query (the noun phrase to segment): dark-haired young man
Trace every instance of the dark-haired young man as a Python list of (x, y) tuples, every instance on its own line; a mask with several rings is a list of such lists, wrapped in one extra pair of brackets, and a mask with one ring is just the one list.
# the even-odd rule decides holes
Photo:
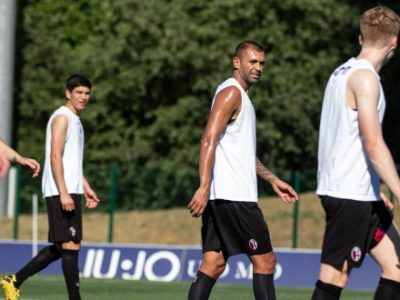
[(46, 152), (42, 183), (42, 191), (46, 201), (49, 223), (49, 242), (53, 244), (43, 249), (27, 264), (15, 274), (1, 278), (1, 283), (6, 300), (17, 300), (20, 293), (19, 288), (27, 278), (37, 273), (58, 259), (62, 258), (62, 268), (70, 300), (80, 300), (78, 258), (82, 236), (82, 220), (80, 195), (84, 194), (87, 208), (94, 208), (98, 205), (99, 199), (86, 180), (83, 175), (83, 163), (84, 131), (79, 117), (81, 111), (86, 108), (90, 98), (91, 82), (86, 78), (80, 75), (74, 75), (66, 80), (65, 96), (66, 103), (55, 111), (49, 119), (46, 130)]
[(258, 81), (264, 68), (265, 56), (263, 49), (257, 42), (245, 41), (238, 45), (232, 60), (233, 70), (232, 76), (219, 85), (215, 94), (209, 119), (201, 140), (199, 168), (200, 185), (187, 207), (194, 218), (202, 216), (203, 225), (202, 229), (203, 251), (202, 263), (195, 279), (190, 288), (188, 300), (208, 300), (213, 285), (224, 270), (229, 256), (244, 253), (250, 258), (253, 266), (253, 285), (254, 295), (257, 300), (276, 300), (273, 278), (274, 269), (276, 261), (271, 244), (268, 228), (261, 211), (258, 206), (257, 175), (270, 183), (275, 191), (285, 203), (294, 203), (298, 198), (296, 192), (289, 185), (278, 178), (264, 166), (256, 156), (256, 118), (254, 109), (248, 94), (249, 87)]

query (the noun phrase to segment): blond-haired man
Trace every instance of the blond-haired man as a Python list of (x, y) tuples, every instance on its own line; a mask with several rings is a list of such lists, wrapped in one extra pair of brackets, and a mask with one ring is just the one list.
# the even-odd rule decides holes
[(318, 150), (318, 184), (317, 191), (326, 214), (326, 226), (322, 250), (320, 274), (311, 300), (336, 300), (340, 298), (341, 291), (346, 285), (352, 268), (360, 267), (366, 253), (370, 254), (381, 268), (381, 277), (374, 300), (400, 299), (400, 272), (397, 248), (398, 234), (392, 221), (391, 204), (380, 192), (380, 179), (386, 184), (398, 200), (400, 200), (400, 181), (394, 162), (382, 135), (381, 124), (385, 109), (385, 98), (378, 73), (394, 54), (397, 45), (400, 28), (400, 17), (388, 7), (377, 6), (364, 12), (360, 20), (360, 53), (337, 68), (332, 74), (326, 87), (321, 116)]

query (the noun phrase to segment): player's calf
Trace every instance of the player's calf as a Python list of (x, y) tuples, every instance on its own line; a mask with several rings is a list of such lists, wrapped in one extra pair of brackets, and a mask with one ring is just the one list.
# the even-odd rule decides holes
[(188, 299), (189, 300), (208, 300), (209, 297), (211, 293), (211, 291), (216, 281), (217, 280), (200, 271), (198, 271), (196, 276), (189, 290)]

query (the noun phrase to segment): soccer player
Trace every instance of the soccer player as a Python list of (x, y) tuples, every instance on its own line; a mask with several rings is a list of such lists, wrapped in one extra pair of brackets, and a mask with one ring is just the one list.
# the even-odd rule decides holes
[(360, 53), (337, 68), (332, 74), (327, 84), (323, 104), (320, 124), (318, 156), (318, 184), (317, 191), (326, 214), (326, 226), (322, 249), (320, 274), (311, 300), (335, 300), (340, 298), (341, 291), (345, 287), (352, 269), (361, 266), (366, 253), (370, 254), (381, 268), (381, 276), (374, 300), (389, 300), (400, 299), (400, 277), (399, 258), (394, 239), (398, 239), (398, 234), (392, 220), (392, 215), (389, 209), (392, 205), (380, 194), (380, 179), (386, 184), (398, 200), (400, 200), (400, 181), (394, 162), (382, 136), (381, 125), (385, 109), (385, 98), (378, 73), (381, 69), (392, 57), (397, 46), (400, 27), (400, 17), (393, 11), (380, 5), (364, 12), (360, 20)]
[(199, 167), (200, 185), (187, 207), (194, 218), (202, 216), (203, 225), (202, 229), (203, 251), (202, 263), (195, 279), (190, 288), (188, 300), (199, 300), (208, 299), (214, 284), (223, 271), (229, 256), (243, 253), (247, 254), (253, 264), (253, 287), (255, 299), (272, 300), (276, 299), (273, 278), (274, 269), (276, 261), (271, 244), (268, 228), (258, 204), (257, 183), (257, 175), (270, 183), (275, 191), (285, 203), (292, 203), (298, 199), (296, 192), (289, 185), (278, 178), (262, 164), (256, 156), (256, 115), (248, 93), (249, 87), (258, 81), (264, 68), (265, 56), (262, 46), (252, 41), (246, 41), (238, 44), (232, 61), (233, 69), (232, 76), (219, 85), (214, 97), (210, 115), (201, 141)]
[(21, 155), (16, 151), (9, 146), (0, 138), (0, 178), (6, 175), (10, 165), (10, 161), (17, 163), (22, 166), (31, 169), (33, 173), (33, 177), (38, 177), (40, 170), (40, 165), (35, 159), (25, 157)]
[(83, 157), (84, 135), (83, 128), (79, 117), (82, 110), (86, 108), (90, 99), (91, 83), (87, 78), (79, 75), (74, 75), (66, 80), (65, 96), (66, 103), (55, 111), (51, 116), (48, 122), (46, 132), (46, 152), (44, 169), (42, 181), (42, 190), (46, 201), (49, 223), (49, 242), (53, 244), (43, 249), (27, 264), (14, 275), (2, 277), (1, 282), (6, 300), (14, 300), (18, 298), (20, 293), (19, 288), (27, 278), (39, 272), (53, 262), (61, 258), (63, 271), (70, 300), (80, 300), (78, 258), (82, 236), (82, 221), (80, 195), (84, 193), (87, 208), (94, 208), (99, 204), (99, 199), (83, 175)]

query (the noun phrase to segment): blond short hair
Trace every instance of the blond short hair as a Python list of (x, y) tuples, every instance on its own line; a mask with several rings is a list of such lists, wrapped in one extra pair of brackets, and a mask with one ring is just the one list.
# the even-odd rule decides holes
[(392, 10), (386, 7), (382, 6), (378, 6), (364, 12), (360, 20), (360, 31), (364, 42), (374, 44), (378, 43), (381, 44), (387, 42), (388, 39), (393, 36), (398, 36), (400, 29), (400, 17)]

